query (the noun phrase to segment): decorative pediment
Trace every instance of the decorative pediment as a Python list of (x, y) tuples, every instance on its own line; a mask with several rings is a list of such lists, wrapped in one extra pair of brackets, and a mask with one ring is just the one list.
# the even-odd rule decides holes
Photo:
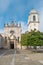
[(10, 35), (9, 39), (13, 40), (17, 38), (13, 35)]
[(14, 21), (12, 21), (10, 25), (12, 27), (14, 27)]

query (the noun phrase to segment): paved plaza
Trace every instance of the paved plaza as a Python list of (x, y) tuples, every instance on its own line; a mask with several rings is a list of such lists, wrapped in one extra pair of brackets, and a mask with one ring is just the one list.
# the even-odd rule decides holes
[(0, 50), (0, 65), (43, 65), (43, 53), (35, 53), (30, 50), (13, 50), (15, 49), (11, 50), (13, 49), (7, 50), (8, 49), (4, 50)]

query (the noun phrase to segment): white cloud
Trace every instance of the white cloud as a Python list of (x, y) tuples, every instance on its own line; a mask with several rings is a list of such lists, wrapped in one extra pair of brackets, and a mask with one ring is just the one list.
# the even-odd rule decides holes
[(24, 33), (28, 30), (27, 26), (27, 23), (23, 22), (24, 21), (20, 21), (17, 23), (21, 23), (22, 29), (22, 33)]

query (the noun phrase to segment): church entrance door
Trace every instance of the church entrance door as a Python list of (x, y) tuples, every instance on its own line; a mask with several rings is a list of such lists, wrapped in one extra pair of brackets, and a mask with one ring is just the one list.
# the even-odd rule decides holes
[(10, 43), (10, 49), (14, 49), (14, 42), (12, 40)]

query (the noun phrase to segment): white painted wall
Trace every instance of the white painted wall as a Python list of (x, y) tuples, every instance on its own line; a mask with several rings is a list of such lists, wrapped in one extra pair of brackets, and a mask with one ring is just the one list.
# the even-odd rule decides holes
[(36, 17), (36, 21), (33, 22), (38, 22), (39, 21), (39, 17), (38, 14), (33, 14), (35, 13), (31, 14), (30, 14), (28, 18), (28, 24), (31, 20), (32, 23), (33, 19), (33, 15), (34, 16)]
[(6, 27), (5, 26), (4, 31), (5, 36), (11, 37), (9, 36), (11, 35), (10, 31), (13, 30), (14, 32), (15, 37), (18, 38), (18, 36), (20, 40), (21, 38), (21, 27)]
[[(39, 13), (38, 15), (36, 11), (31, 11), (31, 12), (28, 18), (28, 30), (30, 33), (32, 29), (33, 31), (35, 28), (38, 32), (39, 28)], [(34, 22), (33, 20), (33, 16), (35, 16), (36, 20)]]
[(31, 30), (32, 30), (36, 29), (38, 32), (39, 28), (39, 23), (30, 23), (28, 27), (28, 31), (31, 32)]

